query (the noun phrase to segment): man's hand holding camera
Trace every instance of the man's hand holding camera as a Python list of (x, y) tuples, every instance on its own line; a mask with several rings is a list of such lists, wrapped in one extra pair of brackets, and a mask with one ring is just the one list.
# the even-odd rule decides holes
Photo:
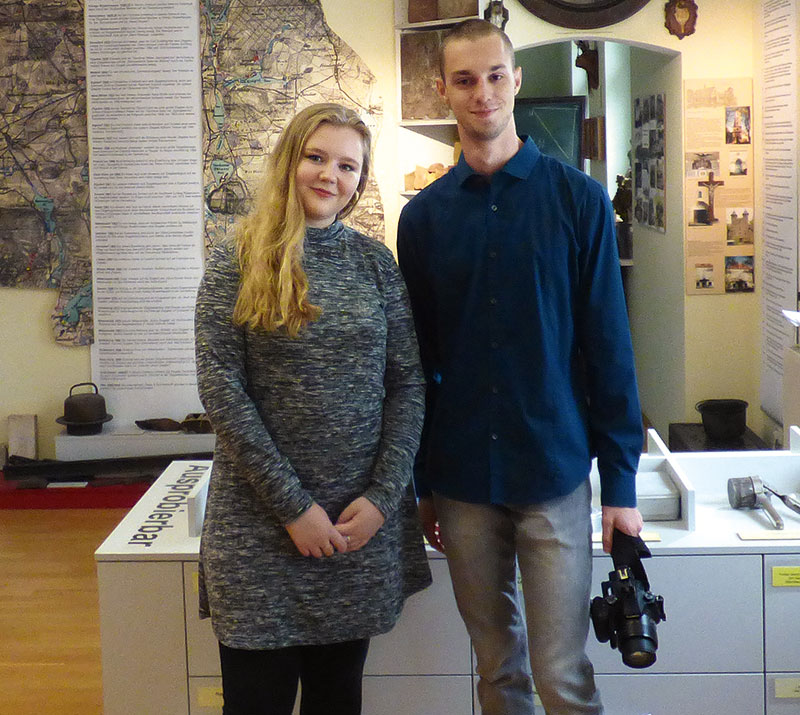
[(631, 536), (635, 537), (639, 535), (643, 527), (643, 519), (638, 509), (634, 507), (626, 507), (602, 506), (602, 529), (603, 549), (605, 553), (611, 553), (614, 529), (618, 529), (622, 532)]

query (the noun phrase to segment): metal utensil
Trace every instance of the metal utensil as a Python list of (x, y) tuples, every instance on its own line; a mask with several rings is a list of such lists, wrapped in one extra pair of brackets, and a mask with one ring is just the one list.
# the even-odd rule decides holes
[(781, 494), (764, 482), (763, 485), (764, 489), (779, 498), (785, 505), (796, 513), (800, 514), (800, 495), (795, 493), (785, 494)]
[(747, 476), (749, 477), (729, 478), (727, 485), (728, 497), (731, 507), (735, 509), (749, 508), (754, 509), (762, 509), (766, 511), (775, 528), (780, 530), (784, 528), (784, 522), (770, 501), (770, 492), (766, 491), (762, 480), (756, 476)]

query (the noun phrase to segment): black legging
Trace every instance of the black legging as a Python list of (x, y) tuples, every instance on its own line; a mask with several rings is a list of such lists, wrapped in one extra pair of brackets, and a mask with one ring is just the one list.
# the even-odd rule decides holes
[(369, 639), (321, 645), (295, 646), (272, 650), (246, 650), (229, 648), (220, 643), (219, 647), (222, 672), (224, 704), (223, 715), (291, 715), (296, 697), (298, 680), (301, 684), (301, 715), (361, 715), (363, 669), (369, 645)]

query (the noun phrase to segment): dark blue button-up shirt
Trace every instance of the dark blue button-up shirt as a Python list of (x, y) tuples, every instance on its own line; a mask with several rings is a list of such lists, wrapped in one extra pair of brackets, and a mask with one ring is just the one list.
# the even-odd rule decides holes
[(398, 259), (410, 293), (428, 385), (427, 413), (415, 474), (418, 495), (437, 492), (454, 499), (475, 503), (531, 504), (567, 494), (589, 475), (592, 457), (597, 455), (603, 505), (636, 506), (634, 479), (642, 443), (641, 416), (614, 230), (614, 215), (605, 189), (586, 175), (541, 153), (529, 138), (514, 157), (490, 178), (477, 175), (462, 156), (457, 166), (410, 201), (402, 210), (398, 230)]

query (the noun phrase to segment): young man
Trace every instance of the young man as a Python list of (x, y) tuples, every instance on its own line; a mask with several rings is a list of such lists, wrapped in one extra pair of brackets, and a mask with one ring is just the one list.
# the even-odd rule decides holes
[[(522, 79), (508, 37), (489, 22), (471, 19), (453, 28), (442, 41), (438, 90), (455, 115), (463, 153), (456, 167), (409, 202), (401, 214), (398, 232), (399, 262), (409, 288), (428, 385), (426, 420), (415, 475), (423, 527), (431, 544), (446, 553), (458, 605), (475, 647), (480, 678), (478, 693), (484, 715), (512, 715), (533, 713), (528, 658), (536, 688), (548, 715), (603, 712), (585, 647), (588, 628), (591, 572), (590, 471), (592, 455), (598, 457), (603, 511), (603, 546), (609, 552), (614, 527), (634, 536), (642, 529), (633, 484), (642, 442), (641, 416), (614, 232), (613, 212), (605, 189), (584, 174), (540, 153), (533, 141), (517, 138), (512, 107)], [(521, 572), (527, 629), (517, 604), (515, 566)]]

